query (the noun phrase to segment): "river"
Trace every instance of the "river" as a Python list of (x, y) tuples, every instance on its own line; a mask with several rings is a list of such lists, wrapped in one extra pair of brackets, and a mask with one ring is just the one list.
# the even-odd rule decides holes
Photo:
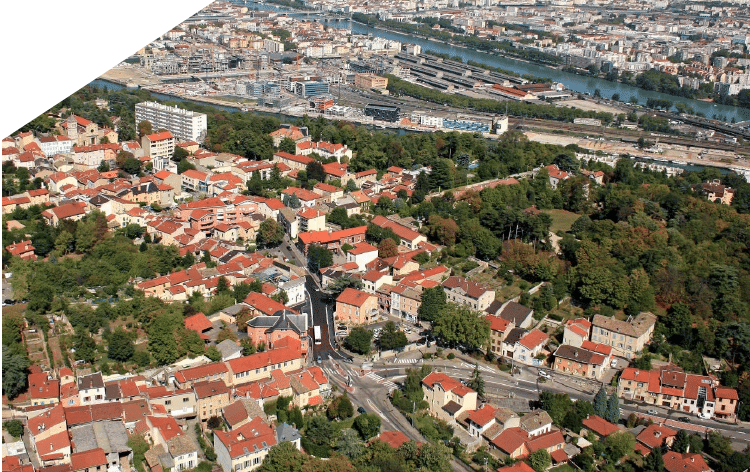
[[(383, 30), (347, 20), (336, 20), (325, 23), (337, 28), (349, 30), (356, 34), (365, 34), (406, 43), (419, 44), (424, 49), (460, 57), (465, 62), (471, 60), (507, 70), (520, 75), (529, 75), (541, 77), (549, 77), (575, 92), (593, 94), (597, 88), (603, 97), (610, 98), (615, 93), (619, 94), (621, 100), (627, 101), (631, 97), (636, 97), (639, 104), (645, 105), (649, 98), (660, 98), (669, 100), (675, 103), (684, 102), (697, 112), (701, 112), (708, 118), (725, 119), (728, 123), (733, 119), (738, 122), (750, 120), (750, 109), (717, 104), (645, 90), (632, 86), (597, 78), (583, 76), (524, 61), (463, 48), (428, 39), (417, 38), (401, 33)], [(249, 8), (270, 11), (285, 12), (293, 16), (295, 12), (290, 8), (269, 4), (232, 0), (236, 3), (246, 4)]]

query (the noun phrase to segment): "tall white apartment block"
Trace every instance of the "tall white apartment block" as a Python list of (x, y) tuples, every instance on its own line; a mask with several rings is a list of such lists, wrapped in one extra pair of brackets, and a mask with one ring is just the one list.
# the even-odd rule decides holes
[(154, 102), (147, 101), (135, 105), (135, 113), (136, 129), (140, 122), (146, 120), (150, 122), (154, 131), (161, 129), (165, 129), (171, 132), (180, 141), (191, 141), (202, 142), (205, 136), (207, 129), (207, 118), (206, 114), (191, 111), (177, 107), (172, 107)]

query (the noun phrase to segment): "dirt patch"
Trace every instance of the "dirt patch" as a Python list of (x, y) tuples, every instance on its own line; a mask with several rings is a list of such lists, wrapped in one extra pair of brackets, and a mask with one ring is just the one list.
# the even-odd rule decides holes
[(598, 103), (594, 101), (573, 99), (574, 100), (564, 100), (556, 102), (559, 106), (566, 106), (575, 108), (586, 111), (603, 112), (608, 113), (619, 114), (625, 112), (620, 108), (614, 107), (604, 103)]
[(59, 341), (59, 337), (55, 336), (49, 338), (49, 346), (51, 351), (51, 355), (53, 360), (53, 365), (58, 366), (64, 366), (64, 358), (61, 349)]

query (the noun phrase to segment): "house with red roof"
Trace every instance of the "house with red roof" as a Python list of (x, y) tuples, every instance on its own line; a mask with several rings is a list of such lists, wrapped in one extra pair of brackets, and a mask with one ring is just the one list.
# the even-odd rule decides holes
[(311, 244), (317, 244), (339, 253), (344, 244), (354, 245), (365, 240), (365, 234), (368, 226), (360, 226), (337, 231), (315, 231), (301, 232), (298, 236), (298, 240), (297, 244), (300, 250), (306, 254), (308, 249)]
[(533, 329), (522, 336), (515, 346), (513, 354), (513, 360), (524, 365), (537, 366), (544, 364), (544, 359), (538, 359), (537, 357), (542, 351), (548, 340), (548, 335), (537, 329)]
[(292, 140), (297, 144), (307, 141), (310, 141), (311, 137), (307, 127), (298, 127), (287, 124), (282, 124), (278, 130), (269, 133), (273, 141), (274, 147), (278, 148), (280, 144), (284, 139), (288, 138)]
[(329, 203), (334, 202), (340, 198), (343, 197), (344, 193), (343, 189), (325, 183), (319, 182), (313, 187), (312, 191), (320, 195), (321, 199), (320, 198), (321, 203)]
[(706, 463), (701, 454), (695, 453), (681, 453), (670, 451), (663, 455), (664, 470), (668, 472), (710, 472), (711, 468)]
[[(347, 173), (348, 164), (333, 163), (323, 164), (323, 169), (326, 175), (325, 182), (330, 182), (336, 180), (340, 181), (343, 184), (345, 184), (344, 178)], [(333, 198), (332, 201), (336, 201)]]
[(490, 447), (496, 450), (502, 458), (523, 459), (527, 457), (532, 453), (544, 449), (552, 456), (554, 463), (564, 462), (568, 460), (568, 456), (564, 452), (565, 440), (561, 432), (556, 430), (537, 435), (531, 435), (521, 427), (506, 428), (494, 439), (490, 443)]
[[(629, 367), (623, 370), (618, 383), (618, 396), (630, 400), (637, 400), (648, 404), (666, 407), (680, 412), (711, 417), (718, 416), (731, 419), (735, 418), (738, 400), (733, 398), (736, 394), (736, 390), (720, 386), (718, 378), (713, 375), (706, 376), (686, 373), (678, 366), (670, 364), (648, 371)], [(725, 409), (717, 411), (717, 390), (723, 396), (721, 404)]]
[(439, 418), (452, 423), (465, 411), (476, 410), (477, 400), (477, 392), (444, 373), (436, 372), (432, 372), (422, 380), (422, 388), (431, 413)]
[(490, 329), (490, 351), (497, 356), (502, 356), (503, 352), (502, 345), (507, 335), (516, 325), (512, 322), (500, 317), (488, 314), (486, 317), (489, 321)]
[(260, 466), (270, 449), (277, 444), (276, 433), (273, 428), (263, 421), (262, 417), (257, 417), (246, 424), (229, 432), (224, 432), (217, 429), (214, 433), (214, 441), (213, 445), (218, 457), (217, 461), (224, 472), (232, 472), (240, 470), (252, 470)]
[(447, 300), (454, 303), (466, 305), (474, 310), (483, 311), (495, 300), (495, 291), (490, 288), (463, 277), (455, 276), (450, 276), (442, 284), (446, 292)]
[(410, 228), (385, 217), (379, 215), (372, 219), (372, 223), (383, 228), (390, 228), (401, 240), (401, 244), (405, 249), (412, 250), (418, 249), (421, 243), (427, 242), (426, 236)]
[(73, 453), (70, 457), (70, 468), (71, 472), (107, 472), (108, 462), (106, 456), (102, 448), (97, 448), (91, 450)]
[(336, 300), (336, 305), (335, 318), (340, 322), (348, 324), (357, 325), (368, 324), (378, 312), (378, 302), (377, 297), (372, 294), (356, 289), (349, 287), (340, 293)]
[(352, 158), (352, 150), (348, 148), (345, 144), (334, 144), (323, 141), (316, 142), (306, 141), (301, 141), (296, 144), (296, 154), (308, 156), (314, 153), (327, 160), (331, 158), (335, 158), (337, 162), (341, 162), (342, 157)]
[(35, 249), (30, 240), (26, 240), (15, 243), (9, 245), (5, 247), (6, 251), (7, 251), (13, 256), (19, 257), (23, 260), (36, 260), (37, 258), (34, 252)]
[(576, 347), (563, 344), (557, 348), (554, 354), (554, 358), (553, 369), (559, 372), (591, 379), (600, 379), (604, 373), (607, 363), (608, 357), (590, 350), (585, 349), (581, 347)]
[(184, 433), (173, 417), (169, 416), (146, 416), (147, 424), (150, 428), (150, 433), (156, 445), (147, 454), (152, 453), (146, 459), (150, 466), (155, 461), (154, 455), (158, 457), (158, 463), (163, 461), (162, 457), (166, 454), (173, 464), (172, 470), (187, 470), (196, 467), (198, 463), (197, 451), (198, 447), (188, 435)]
[(275, 344), (276, 348), (230, 360), (225, 363), (228, 367), (232, 376), (231, 384), (235, 386), (270, 378), (270, 371), (278, 369), (286, 373), (302, 369), (303, 356), (300, 343), (289, 337), (285, 337)]
[(498, 468), (496, 472), (535, 472), (534, 469), (525, 462), (517, 462), (513, 464), (505, 467)]
[(295, 155), (282, 151), (280, 151), (273, 154), (272, 163), (284, 164), (293, 170), (306, 170), (307, 166), (315, 160), (309, 156), (301, 155)]
[(2, 470), (5, 472), (35, 472), (34, 465), (30, 463), (22, 464), (18, 455), (7, 455), (2, 457)]
[[(605, 420), (597, 415), (590, 415), (583, 420), (583, 426), (588, 430), (592, 432), (600, 438), (606, 437), (619, 431), (619, 429), (616, 425)], [(585, 437), (585, 433), (581, 435)]]
[(576, 319), (568, 320), (567, 321), (564, 327), (563, 344), (581, 348), (583, 342), (589, 340), (591, 327), (591, 322), (583, 318)]
[(346, 253), (347, 261), (356, 263), (360, 271), (364, 270), (366, 265), (378, 257), (378, 249), (367, 242), (361, 242), (354, 245), (355, 246)]
[(557, 165), (553, 164), (544, 167), (547, 171), (550, 185), (553, 189), (557, 189), (560, 182), (569, 178), (570, 178), (570, 173), (560, 170)]
[(211, 340), (206, 333), (213, 328), (212, 324), (205, 315), (201, 312), (191, 316), (184, 319), (184, 323), (186, 328), (193, 331), (197, 332), (202, 339), (207, 342)]
[(671, 447), (674, 442), (677, 432), (678, 431), (657, 423), (653, 423), (649, 425), (636, 436), (637, 443), (636, 448), (643, 456), (647, 456), (652, 450), (664, 447)]
[(399, 431), (384, 431), (380, 433), (377, 439), (378, 440), (390, 446), (395, 449), (398, 449), (402, 445), (410, 440), (403, 432)]
[(83, 202), (73, 202), (69, 203), (66, 203), (62, 205), (44, 210), (41, 214), (49, 225), (56, 226), (62, 220), (80, 221), (86, 214), (87, 204)]
[(231, 398), (229, 389), (223, 380), (219, 380), (195, 382), (193, 385), (193, 389), (197, 398), (198, 414), (200, 420), (206, 422), (210, 418), (214, 416), (221, 416), (222, 409), (229, 404)]
[(45, 373), (31, 373), (28, 377), (28, 391), (31, 398), (31, 402), (32, 406), (43, 405), (52, 405), (59, 403), (60, 383), (59, 379), (52, 379)]

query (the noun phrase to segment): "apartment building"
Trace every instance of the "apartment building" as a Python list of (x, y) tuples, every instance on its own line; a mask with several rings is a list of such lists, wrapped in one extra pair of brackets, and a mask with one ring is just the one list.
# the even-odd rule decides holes
[(105, 402), (105, 388), (101, 372), (97, 372), (95, 373), (79, 377), (77, 386), (78, 386), (80, 405), (87, 405), (101, 403)]
[(418, 311), (421, 305), (421, 292), (409, 286), (403, 285), (395, 285), (391, 291), (391, 302), (390, 307), (392, 315), (400, 317), (409, 322), (416, 322), (418, 318)]
[(378, 314), (378, 300), (376, 296), (350, 287), (344, 290), (336, 299), (336, 309), (335, 316), (338, 321), (343, 323), (356, 325), (367, 324)]
[(738, 403), (738, 395), (735, 389), (720, 386), (717, 377), (685, 373), (678, 367), (674, 365), (667, 365), (660, 368), (648, 371), (632, 368), (627, 368), (622, 372), (618, 385), (618, 395), (624, 399), (635, 400), (672, 409), (681, 412), (733, 420), (736, 416), (736, 411)]
[(176, 106), (172, 107), (154, 102), (147, 101), (139, 103), (135, 105), (135, 118), (136, 126), (143, 121), (149, 121), (152, 125), (152, 129), (156, 130), (161, 129), (165, 129), (171, 132), (175, 137), (181, 141), (192, 141), (203, 142), (207, 128), (207, 115), (202, 113), (195, 112), (180, 108)]
[(462, 277), (455, 276), (451, 276), (444, 281), (442, 285), (445, 289), (448, 301), (469, 306), (472, 310), (485, 311), (495, 299), (495, 292), (489, 288)]
[(465, 386), (455, 379), (443, 373), (432, 372), (422, 380), (422, 388), (431, 413), (439, 418), (449, 422), (453, 422), (463, 413), (469, 411), (476, 410), (477, 400), (477, 393), (469, 387)]
[(173, 135), (169, 130), (143, 136), (141, 144), (144, 150), (144, 155), (150, 157), (155, 172), (169, 169), (171, 161), (170, 160), (174, 153), (175, 145), (175, 139)]
[(644, 346), (649, 343), (656, 321), (656, 316), (649, 312), (642, 312), (634, 318), (624, 321), (600, 315), (595, 315), (592, 321), (591, 341), (612, 346), (615, 355), (631, 359), (643, 350)]
[(214, 449), (217, 455), (217, 462), (222, 468), (223, 472), (244, 472), (256, 469), (263, 461), (268, 452), (277, 442), (276, 435), (272, 427), (265, 423), (259, 415), (246, 424), (229, 432), (224, 432), (217, 429), (214, 433)]
[(150, 405), (161, 405), (168, 414), (176, 418), (190, 418), (197, 416), (197, 402), (195, 392), (190, 388), (172, 390), (168, 390), (164, 387), (153, 387), (146, 390), (146, 394)]
[(222, 379), (213, 381), (204, 381), (193, 384), (193, 388), (197, 400), (198, 416), (201, 421), (206, 421), (213, 416), (221, 416), (223, 408), (230, 403), (230, 393), (229, 389)]

